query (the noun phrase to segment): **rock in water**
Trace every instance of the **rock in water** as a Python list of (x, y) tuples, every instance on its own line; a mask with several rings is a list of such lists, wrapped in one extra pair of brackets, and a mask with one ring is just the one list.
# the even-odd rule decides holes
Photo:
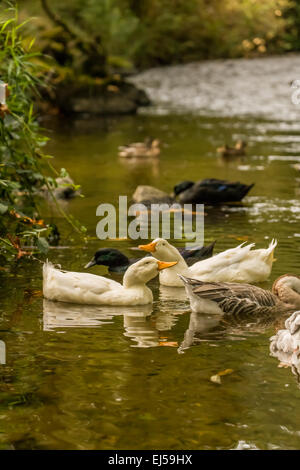
[(142, 203), (148, 205), (152, 203), (164, 203), (171, 204), (175, 201), (167, 193), (160, 190), (154, 187), (146, 185), (139, 185), (136, 189), (131, 199), (136, 203)]
[(102, 86), (92, 85), (88, 87), (87, 85), (72, 84), (68, 87), (64, 86), (57, 87), (56, 94), (56, 103), (61, 111), (68, 113), (72, 113), (84, 115), (104, 115), (127, 114), (134, 114), (140, 106), (149, 106), (150, 100), (144, 91), (137, 88), (132, 84), (127, 82), (121, 82), (114, 85), (106, 87)]

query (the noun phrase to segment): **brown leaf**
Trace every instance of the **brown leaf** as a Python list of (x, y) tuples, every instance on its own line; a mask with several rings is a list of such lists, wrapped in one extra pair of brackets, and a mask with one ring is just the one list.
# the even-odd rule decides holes
[(235, 371), (232, 369), (226, 369), (224, 370), (217, 373), (217, 374), (210, 377), (210, 381), (215, 382), (213, 383), (221, 384), (222, 382), (221, 377), (227, 375), (231, 374)]
[(159, 344), (159, 346), (176, 347), (178, 347), (178, 342), (172, 342), (160, 341)]

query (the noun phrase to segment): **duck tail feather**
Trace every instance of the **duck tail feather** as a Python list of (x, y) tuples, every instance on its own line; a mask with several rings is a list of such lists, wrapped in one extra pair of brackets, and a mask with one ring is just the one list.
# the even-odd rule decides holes
[(256, 184), (254, 183), (250, 184), (252, 185), (243, 185), (241, 192), (241, 194), (242, 198), (246, 196), (253, 187)]
[(246, 251), (250, 251), (254, 246), (255, 248), (255, 243), (249, 243), (248, 245), (246, 240), (245, 242), (244, 242), (237, 246), (238, 249), (242, 249), (243, 248), (248, 250)]
[(61, 270), (61, 265), (57, 264), (58, 265), (55, 265), (47, 259), (43, 265), (43, 278), (44, 282), (46, 281), (48, 277), (51, 270), (53, 270), (57, 269)]
[(271, 243), (270, 243), (268, 248), (266, 250), (267, 261), (270, 263), (272, 263), (277, 260), (274, 257), (274, 251), (278, 243), (276, 239), (272, 239)]
[(43, 265), (43, 276), (47, 275), (49, 270), (49, 269), (54, 267), (52, 263), (47, 259), (46, 259), (45, 263)]

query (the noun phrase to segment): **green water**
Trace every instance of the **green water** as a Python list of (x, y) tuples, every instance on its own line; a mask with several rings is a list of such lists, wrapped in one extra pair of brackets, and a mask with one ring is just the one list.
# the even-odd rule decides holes
[[(191, 315), (188, 304), (181, 289), (159, 289), (157, 279), (149, 283), (154, 293), (153, 307), (136, 309), (74, 306), (48, 303), (34, 293), (42, 288), (40, 263), (23, 259), (8, 272), (0, 271), (0, 336), (7, 348), (6, 365), (0, 365), (0, 448), (37, 449), (232, 449), (242, 442), (260, 449), (298, 449), (300, 445), (299, 389), (296, 376), (288, 369), (278, 368), (278, 360), (269, 356), (269, 339), (278, 324), (209, 324), (213, 319)], [(55, 165), (66, 167), (77, 183), (81, 184), (85, 199), (77, 198), (69, 203), (70, 211), (87, 226), (90, 235), (95, 236), (97, 206), (103, 202), (117, 203), (119, 195), (131, 195), (138, 184), (149, 184), (168, 191), (181, 180), (211, 177), (238, 180), (255, 185), (241, 206), (205, 210), (205, 243), (217, 240), (216, 253), (247, 240), (264, 248), (274, 236), (279, 242), (271, 279), (263, 287), (270, 288), (274, 279), (287, 272), (299, 273), (300, 212), (299, 191), (300, 174), (291, 165), (299, 161), (300, 125), (296, 122), (263, 121), (252, 118), (235, 119), (181, 115), (151, 115), (70, 122), (66, 119), (52, 128), (49, 151), (56, 155)], [(49, 258), (69, 270), (81, 270), (100, 246), (113, 246), (132, 256), (129, 248), (137, 243), (129, 240), (105, 242), (96, 239), (86, 244), (79, 243), (70, 229), (62, 224), (62, 247), (50, 250)], [(117, 158), (117, 145), (142, 139), (149, 135), (157, 137), (163, 142), (161, 157), (158, 162), (133, 164)], [(248, 156), (241, 161), (223, 162), (215, 153), (215, 148), (239, 137), (249, 141)], [(225, 369), (233, 369), (233, 373), (223, 377), (221, 386), (211, 382), (209, 377)], [(106, 267), (93, 267), (90, 272), (107, 275)], [(61, 223), (55, 211), (50, 208), (50, 218), (57, 223)]]

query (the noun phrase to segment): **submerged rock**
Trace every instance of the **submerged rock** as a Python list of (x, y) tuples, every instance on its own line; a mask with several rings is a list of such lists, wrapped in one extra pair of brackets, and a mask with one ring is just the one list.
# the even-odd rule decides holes
[(150, 105), (150, 101), (146, 93), (142, 90), (138, 88), (133, 84), (121, 81), (123, 82), (106, 86), (94, 84), (90, 85), (76, 84), (70, 84), (68, 87), (65, 83), (56, 89), (56, 104), (62, 112), (69, 113), (84, 114), (103, 115), (126, 114), (134, 114), (140, 106), (146, 106)]
[[(74, 182), (70, 176), (66, 176), (64, 177), (60, 177), (56, 178), (56, 182), (57, 186), (51, 185), (50, 186), (52, 193), (56, 199), (68, 200), (80, 195), (80, 190), (74, 188)], [(46, 185), (41, 188), (40, 195), (50, 199), (51, 197), (50, 192)]]
[(142, 203), (148, 205), (152, 203), (164, 203), (171, 204), (175, 201), (170, 195), (154, 187), (146, 185), (139, 185), (132, 196), (132, 200), (136, 203)]

